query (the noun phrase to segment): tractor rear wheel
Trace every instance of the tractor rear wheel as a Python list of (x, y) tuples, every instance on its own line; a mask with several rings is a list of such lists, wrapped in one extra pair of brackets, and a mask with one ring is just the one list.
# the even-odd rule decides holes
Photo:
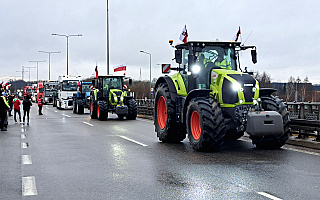
[(94, 105), (94, 103), (91, 97), (90, 102), (90, 116), (92, 119), (96, 119), (97, 117), (97, 111)]
[(77, 101), (75, 100), (73, 100), (73, 113), (77, 113)]
[(187, 130), (189, 141), (193, 149), (197, 151), (218, 151), (220, 147), (223, 143), (225, 134), (225, 127), (223, 115), (221, 110), (217, 103), (215, 102), (210, 103), (208, 99), (202, 98), (197, 98), (192, 100), (188, 107), (187, 116), (186, 121), (187, 119)]
[(161, 142), (179, 142), (185, 139), (186, 135), (185, 133), (185, 129), (182, 124), (176, 122), (176, 111), (170, 94), (168, 85), (165, 83), (161, 83), (158, 87), (156, 91), (155, 99), (154, 114), (154, 121), (155, 129), (157, 133), (157, 136)]
[(131, 120), (135, 120), (137, 116), (137, 102), (133, 99), (129, 99), (127, 104), (128, 108), (128, 112), (127, 119)]
[(266, 111), (276, 111), (282, 116), (283, 124), (284, 134), (279, 136), (260, 136), (262, 137), (254, 136), (250, 136), (251, 140), (252, 138), (252, 143), (255, 144), (258, 149), (277, 149), (281, 147), (285, 144), (287, 139), (288, 139), (290, 130), (289, 127), (289, 122), (290, 124), (289, 117), (289, 113), (288, 113), (285, 105), (282, 100), (277, 97), (271, 96), (272, 97), (269, 96), (265, 97), (261, 97), (262, 103), (262, 108)]
[(108, 117), (108, 109), (106, 101), (102, 100), (100, 101), (98, 101), (97, 106), (97, 116), (98, 120), (106, 120)]
[(83, 114), (84, 112), (84, 103), (82, 99), (81, 99), (77, 101), (77, 108), (78, 114)]

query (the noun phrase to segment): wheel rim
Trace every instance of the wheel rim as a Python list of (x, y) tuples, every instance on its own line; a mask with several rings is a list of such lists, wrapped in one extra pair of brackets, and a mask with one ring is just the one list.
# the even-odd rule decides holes
[(166, 124), (167, 118), (167, 110), (165, 98), (162, 96), (158, 99), (157, 108), (157, 118), (158, 124), (160, 128), (160, 129), (164, 129)]
[(190, 127), (191, 125), (191, 130), (193, 138), (196, 140), (200, 139), (201, 133), (200, 117), (198, 112), (197, 111), (193, 111), (192, 115), (191, 116), (191, 120), (190, 120), (191, 122)]

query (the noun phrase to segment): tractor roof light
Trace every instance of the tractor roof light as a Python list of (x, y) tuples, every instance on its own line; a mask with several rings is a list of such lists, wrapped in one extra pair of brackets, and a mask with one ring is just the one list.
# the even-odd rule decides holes
[(192, 72), (196, 74), (198, 74), (199, 73), (201, 69), (199, 65), (194, 65), (192, 68)]

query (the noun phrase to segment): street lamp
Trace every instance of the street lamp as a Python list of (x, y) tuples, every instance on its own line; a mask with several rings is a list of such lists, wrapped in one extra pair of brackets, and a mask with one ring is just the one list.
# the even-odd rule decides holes
[(22, 66), (22, 70), (20, 71), (15, 71), (18, 72), (22, 72), (22, 82), (24, 78), (24, 72), (29, 72), (24, 70), (24, 66)]
[(144, 53), (149, 55), (150, 57), (150, 90), (151, 88), (151, 53), (146, 52), (142, 50), (139, 51), (142, 53)]
[(51, 53), (61, 53), (61, 51), (55, 52), (48, 52), (44, 51), (40, 51), (38, 52), (44, 53), (48, 53), (49, 57), (49, 75), (48, 80), (50, 80), (50, 57)]
[(66, 58), (67, 56), (66, 61), (67, 59), (67, 76), (68, 74), (68, 64), (69, 60), (68, 62), (68, 41), (69, 37), (76, 36), (82, 36), (82, 34), (73, 35), (69, 35), (55, 34), (51, 34), (54, 36), (63, 36), (67, 38), (67, 53)]
[[(36, 62), (37, 64), (37, 68), (36, 66), (37, 70), (37, 83), (38, 81), (38, 63), (41, 62), (46, 62), (46, 60), (42, 60), (44, 61), (28, 61), (31, 62)], [(30, 71), (30, 70), (29, 69), (29, 71)]]
[(30, 82), (30, 69), (33, 68), (37, 68), (35, 67), (25, 67), (23, 68), (28, 68), (29, 70), (29, 85), (31, 85)]

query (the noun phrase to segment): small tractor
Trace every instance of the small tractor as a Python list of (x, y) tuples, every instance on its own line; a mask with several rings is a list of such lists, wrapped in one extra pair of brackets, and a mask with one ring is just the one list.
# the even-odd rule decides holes
[[(107, 120), (109, 111), (118, 115), (118, 118), (122, 119), (126, 116), (126, 119), (135, 120), (137, 115), (137, 104), (133, 97), (128, 95), (123, 83), (125, 78), (124, 76), (118, 76), (109, 75), (105, 76), (98, 76), (98, 79), (93, 79), (92, 84), (96, 89), (92, 90), (90, 96), (90, 115), (92, 119), (96, 118), (99, 120)], [(133, 84), (132, 83), (132, 79), (129, 79), (129, 85)]]
[[(185, 44), (179, 44), (175, 46), (175, 61), (180, 65), (176, 68), (171, 68), (170, 64), (163, 64), (162, 73), (170, 72), (170, 69), (179, 71), (171, 76), (166, 75), (159, 78), (156, 83), (154, 118), (155, 130), (160, 141), (165, 142), (179, 142), (185, 139), (187, 134), (191, 146), (196, 151), (218, 151), (225, 140), (236, 140), (243, 136), (245, 131), (248, 133), (253, 144), (260, 149), (274, 149), (282, 147), (288, 138), (289, 128), (289, 115), (282, 100), (271, 94), (277, 90), (270, 88), (260, 88), (259, 83), (252, 75), (253, 73), (246, 70), (241, 70), (240, 65), (239, 52), (247, 49), (251, 49), (252, 62), (255, 64), (257, 60), (256, 46), (244, 46), (239, 42), (212, 42), (190, 41)], [(172, 40), (168, 42), (172, 45)]]
[(84, 82), (80, 81), (78, 84), (77, 89), (77, 93), (74, 93), (73, 96), (73, 113), (84, 114), (84, 108), (89, 108), (90, 100), (90, 95), (92, 83), (90, 82)]

